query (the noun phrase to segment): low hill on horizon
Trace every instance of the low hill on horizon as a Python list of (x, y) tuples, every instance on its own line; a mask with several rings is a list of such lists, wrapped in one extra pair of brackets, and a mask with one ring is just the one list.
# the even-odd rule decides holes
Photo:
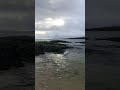
[(95, 28), (91, 28), (85, 30), (87, 31), (120, 31), (120, 26), (114, 26), (110, 27), (105, 27)]

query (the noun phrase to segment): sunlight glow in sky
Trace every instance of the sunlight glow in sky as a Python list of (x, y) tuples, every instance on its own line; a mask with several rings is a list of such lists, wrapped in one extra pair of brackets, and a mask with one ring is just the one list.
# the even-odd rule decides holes
[(64, 26), (64, 20), (62, 19), (56, 19), (54, 20), (54, 19), (47, 22), (49, 23), (56, 26)]
[(45, 20), (36, 22), (35, 25), (36, 28), (50, 28), (55, 26), (58, 27), (64, 26), (64, 22), (65, 23), (63, 19), (58, 19), (46, 18)]
[(35, 34), (42, 35), (44, 35), (48, 32), (44, 31), (35, 31)]
[(35, 37), (36, 39), (53, 38), (60, 38), (77, 37), (81, 37), (85, 36), (85, 0), (35, 0)]

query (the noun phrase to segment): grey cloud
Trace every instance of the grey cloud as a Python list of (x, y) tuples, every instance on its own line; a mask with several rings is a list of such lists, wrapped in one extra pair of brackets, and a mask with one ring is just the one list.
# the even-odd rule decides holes
[[(34, 5), (34, 0), (0, 0), (0, 30), (2, 33), (2, 35), (13, 35), (22, 33), (21, 34), (21, 35), (25, 32), (27, 36), (27, 32), (26, 32), (27, 30), (29, 34), (32, 31), (34, 31), (34, 27), (35, 19), (34, 21), (35, 17), (34, 13), (35, 9), (34, 11), (35, 8), (34, 7), (35, 3)], [(10, 34), (5, 34), (8, 32)]]
[[(46, 18), (61, 18), (65, 19), (65, 26), (59, 27), (52, 27), (48, 29), (44, 28), (36, 28), (36, 31), (48, 31), (53, 32), (48, 35), (47, 33), (46, 37), (55, 37), (53, 38), (62, 37), (73, 37), (83, 35), (85, 35), (84, 30), (85, 32), (85, 1), (83, 0), (53, 0), (54, 3), (53, 4), (49, 2), (51, 0), (36, 0), (36, 2), (35, 7), (36, 5), (35, 14), (36, 14), (35, 18), (36, 22), (41, 21), (42, 21)], [(45, 36), (41, 36), (37, 35), (35, 36), (38, 37), (45, 38)]]

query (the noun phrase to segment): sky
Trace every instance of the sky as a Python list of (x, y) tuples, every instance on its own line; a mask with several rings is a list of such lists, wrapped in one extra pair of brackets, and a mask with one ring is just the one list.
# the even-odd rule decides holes
[[(119, 26), (120, 26), (120, 0), (0, 0), (0, 36), (20, 35), (33, 35), (33, 37), (35, 33), (36, 37), (37, 38), (54, 38), (67, 37), (71, 37), (84, 36), (84, 23), (86, 28), (104, 27)], [(36, 31), (36, 35), (35, 32), (35, 30)], [(34, 3), (35, 1), (35, 5)]]
[(60, 38), (77, 37), (81, 37), (85, 36), (85, 0), (35, 0), (35, 35), (36, 39), (43, 39), (56, 38)]
[(120, 0), (86, 0), (85, 3), (85, 7), (86, 5), (85, 10), (86, 14), (84, 15), (86, 15), (85, 19), (86, 21), (85, 20), (86, 24), (86, 28), (94, 28), (98, 27), (96, 28), (103, 27), (107, 27), (116, 26), (120, 26)]
[(35, 7), (34, 0), (0, 0), (0, 37), (7, 36), (23, 35), (34, 35), (35, 27), (34, 28), (35, 24)]

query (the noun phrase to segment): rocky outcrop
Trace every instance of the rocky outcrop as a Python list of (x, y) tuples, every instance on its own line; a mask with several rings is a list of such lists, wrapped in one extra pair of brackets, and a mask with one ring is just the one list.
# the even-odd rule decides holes
[(64, 44), (61, 44), (57, 42), (49, 41), (51, 42), (43, 41), (41, 42), (36, 42), (35, 47), (35, 55), (44, 54), (46, 52), (60, 53), (63, 53), (65, 49), (70, 48), (72, 48)]

